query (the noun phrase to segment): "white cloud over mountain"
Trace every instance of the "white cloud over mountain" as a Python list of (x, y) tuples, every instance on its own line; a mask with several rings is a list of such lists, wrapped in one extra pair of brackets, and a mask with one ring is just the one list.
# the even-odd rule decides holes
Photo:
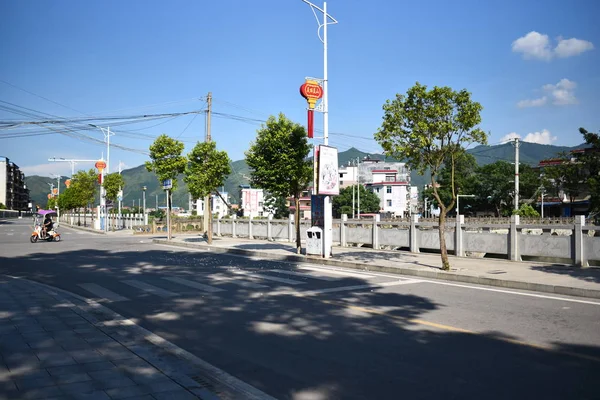
[(574, 92), (577, 86), (576, 82), (564, 78), (555, 84), (547, 84), (542, 87), (542, 91), (546, 94), (540, 98), (521, 100), (517, 104), (518, 108), (539, 107), (547, 104), (548, 100), (550, 99), (554, 105), (560, 106), (577, 104), (578, 102)]
[(558, 37), (556, 46), (552, 46), (549, 36), (535, 31), (532, 31), (517, 39), (512, 44), (512, 51), (516, 53), (521, 53), (524, 59), (536, 59), (549, 61), (554, 58), (565, 58), (579, 55), (584, 52), (594, 49), (593, 43), (585, 40), (575, 38), (565, 39)]
[(522, 139), (522, 141), (527, 142), (540, 144), (544, 144), (548, 145), (553, 143), (557, 140), (557, 136), (552, 136), (550, 132), (546, 129), (544, 129), (540, 132), (535, 132), (529, 133), (523, 138), (515, 132), (510, 133), (504, 136), (501, 140), (502, 144), (512, 140), (516, 138)]

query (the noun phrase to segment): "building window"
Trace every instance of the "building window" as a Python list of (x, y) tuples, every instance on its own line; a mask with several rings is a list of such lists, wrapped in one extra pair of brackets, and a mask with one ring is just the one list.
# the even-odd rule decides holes
[(261, 217), (263, 216), (263, 212), (258, 212), (258, 216)]
[(380, 188), (378, 186), (376, 189), (377, 194), (378, 193), (380, 192)]
[(386, 193), (392, 193), (392, 186), (386, 186)]
[(258, 207), (263, 207), (263, 202), (259, 202), (258, 205)]
[(387, 200), (387, 206), (390, 207), (392, 206), (392, 200)]
[(386, 176), (385, 180), (388, 182), (394, 182), (395, 180), (395, 176)]

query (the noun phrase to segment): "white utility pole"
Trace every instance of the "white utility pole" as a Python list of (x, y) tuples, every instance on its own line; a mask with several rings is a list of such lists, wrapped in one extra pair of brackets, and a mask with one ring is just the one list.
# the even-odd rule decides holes
[[(57, 180), (57, 197), (61, 196), (60, 195), (60, 185), (61, 177), (60, 175), (52, 174)], [(57, 218), (59, 222), (60, 220), (60, 210), (57, 202), (55, 206), (55, 207), (57, 211)]]
[(357, 205), (357, 218), (360, 219), (360, 157), (357, 157)]
[[(301, 0), (310, 6), (318, 23), (318, 34), (319, 38), (323, 44), (323, 67), (324, 69), (322, 82), (323, 88), (323, 95), (320, 110), (323, 114), (324, 145), (328, 145), (329, 126), (328, 113), (328, 45), (327, 28), (328, 24), (338, 24), (337, 20), (327, 13), (327, 6), (325, 1), (322, 9), (307, 0)], [(332, 238), (333, 234), (332, 219), (332, 201), (331, 196), (324, 196), (324, 209), (323, 250), (323, 254), (324, 258), (329, 258), (332, 250)], [(323, 22), (320, 21), (315, 11), (316, 10), (320, 11), (323, 15)], [(323, 37), (321, 38), (320, 33), (321, 27), (323, 30)]]
[(541, 217), (543, 220), (544, 216), (544, 203), (545, 189), (543, 186), (541, 189)]
[(519, 209), (519, 151), (520, 143), (518, 138), (515, 138), (514, 144), (515, 148), (515, 182), (514, 205), (514, 209), (517, 210)]

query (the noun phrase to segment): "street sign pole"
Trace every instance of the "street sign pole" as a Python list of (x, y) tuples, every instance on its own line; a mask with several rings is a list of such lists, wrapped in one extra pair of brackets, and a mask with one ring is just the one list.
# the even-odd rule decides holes
[(163, 180), (162, 185), (163, 183), (163, 189), (166, 190), (167, 204), (167, 211), (166, 209), (167, 217), (167, 226), (168, 240), (170, 241), (172, 237), (171, 234), (170, 213), (170, 192), (172, 188), (172, 180), (170, 179), (165, 179), (167, 180)]

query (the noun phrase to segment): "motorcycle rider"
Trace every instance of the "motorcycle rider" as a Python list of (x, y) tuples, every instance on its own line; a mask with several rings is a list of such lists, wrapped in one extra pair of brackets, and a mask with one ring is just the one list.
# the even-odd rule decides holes
[(53, 224), (52, 218), (48, 215), (46, 215), (43, 224), (43, 238), (45, 238), (47, 237), (47, 233), (52, 230)]

